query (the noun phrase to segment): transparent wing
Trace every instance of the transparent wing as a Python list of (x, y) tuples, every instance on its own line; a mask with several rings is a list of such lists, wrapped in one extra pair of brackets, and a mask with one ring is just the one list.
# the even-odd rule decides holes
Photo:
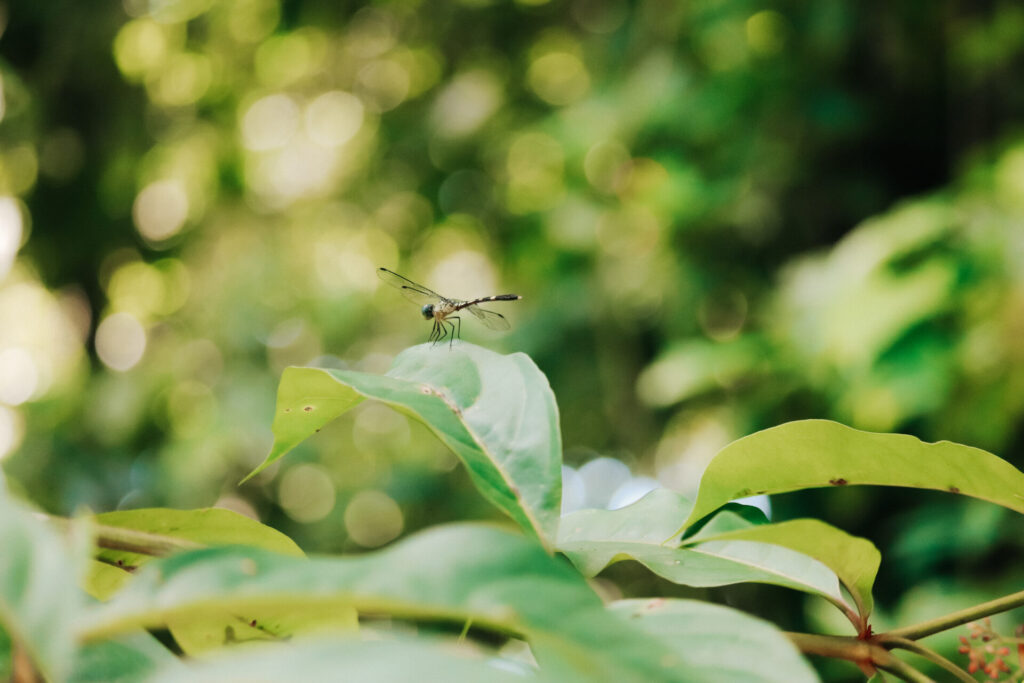
[(381, 267), (376, 271), (381, 280), (400, 290), (403, 295), (412, 302), (422, 305), (429, 304), (435, 304), (445, 298), (431, 290), (389, 270)]
[(503, 331), (510, 329), (510, 325), (506, 318), (500, 314), (489, 310), (483, 309), (476, 305), (471, 305), (465, 308), (484, 323), (484, 325), (493, 330)]

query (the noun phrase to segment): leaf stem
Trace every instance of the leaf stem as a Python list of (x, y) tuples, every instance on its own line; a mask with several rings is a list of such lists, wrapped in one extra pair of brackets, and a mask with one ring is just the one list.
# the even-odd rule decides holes
[(1024, 605), (1024, 590), (1003, 597), (916, 624), (892, 630), (881, 636), (887, 638), (895, 637), (910, 640), (916, 640), (973, 621)]
[(11, 679), (12, 683), (43, 683), (45, 680), (26, 650), (18, 640), (13, 641), (11, 651)]
[[(204, 547), (193, 541), (137, 530), (89, 522), (89, 527), (95, 540), (95, 544), (100, 548), (123, 551), (157, 557), (167, 556), (174, 553)], [(48, 521), (66, 531), (74, 521), (67, 518), (45, 515), (41, 515)]]
[(931, 679), (896, 657), (887, 649), (874, 640), (865, 640), (850, 636), (834, 636), (788, 632), (784, 633), (797, 647), (802, 653), (844, 659), (857, 664), (866, 674), (877, 669), (887, 671), (910, 683), (933, 683)]
[(889, 657), (886, 663), (877, 663), (878, 668), (882, 669), (889, 672), (910, 683), (935, 683), (934, 679), (919, 671), (912, 666), (885, 651)]
[(867, 663), (874, 663), (876, 659), (885, 660), (890, 657), (889, 652), (879, 645), (851, 636), (834, 636), (802, 633), (786, 632), (786, 636), (802, 653), (844, 659), (858, 664)]
[(904, 649), (927, 659), (940, 666), (965, 683), (976, 683), (976, 679), (952, 662), (933, 650), (914, 641), (887, 633), (878, 636), (877, 641), (887, 646)]

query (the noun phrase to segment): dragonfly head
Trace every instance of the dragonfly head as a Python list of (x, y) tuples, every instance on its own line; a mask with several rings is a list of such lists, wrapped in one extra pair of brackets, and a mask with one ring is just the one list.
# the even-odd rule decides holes
[(422, 306), (421, 313), (425, 319), (429, 320), (433, 318), (434, 312), (434, 305), (430, 304)]

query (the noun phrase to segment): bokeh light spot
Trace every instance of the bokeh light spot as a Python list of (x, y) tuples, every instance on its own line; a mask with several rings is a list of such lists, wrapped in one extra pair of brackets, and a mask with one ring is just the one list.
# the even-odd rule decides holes
[(329, 147), (336, 147), (344, 144), (354, 137), (363, 124), (364, 108), (358, 97), (344, 91), (331, 91), (318, 96), (307, 107), (305, 113), (305, 126), (310, 139), (317, 144)]
[(177, 180), (160, 180), (147, 185), (137, 196), (133, 205), (132, 214), (137, 229), (142, 237), (151, 242), (160, 242), (176, 235), (184, 224), (189, 212), (189, 200), (183, 184)]
[(356, 82), (358, 91), (371, 109), (377, 112), (384, 112), (393, 109), (403, 102), (409, 94), (410, 84), (410, 75), (398, 61), (391, 59), (380, 59), (368, 63), (359, 70)]
[(281, 148), (289, 141), (297, 130), (299, 118), (299, 109), (295, 102), (289, 97), (283, 94), (273, 94), (257, 100), (244, 113), (241, 123), (241, 133), (244, 146), (250, 150), (263, 151)]
[(11, 406), (19, 405), (32, 398), (39, 385), (39, 375), (37, 367), (31, 355), (25, 349), (16, 347), (0, 350), (0, 401)]
[(165, 296), (163, 279), (157, 269), (141, 261), (134, 261), (121, 266), (112, 276), (107, 288), (108, 298), (113, 308), (129, 313), (139, 318), (146, 318), (159, 308)]
[(235, 0), (229, 12), (228, 29), (232, 37), (237, 41), (251, 43), (261, 40), (271, 33), (277, 25), (280, 19), (280, 6), (277, 0)]
[(154, 102), (165, 106), (178, 107), (196, 103), (209, 89), (213, 80), (213, 67), (207, 55), (186, 52), (175, 54), (169, 58), (157, 77), (147, 81), (147, 88)]
[(548, 135), (534, 132), (522, 133), (515, 138), (509, 148), (506, 165), (509, 176), (507, 202), (509, 210), (515, 213), (524, 213), (552, 208), (564, 194), (564, 152), (559, 141)]
[(364, 547), (373, 548), (386, 544), (400, 535), (404, 527), (403, 515), (397, 503), (385, 493), (373, 490), (365, 490), (356, 494), (345, 509), (344, 519), (346, 530), (353, 541)]
[(309, 523), (321, 520), (334, 508), (336, 500), (335, 486), (325, 468), (319, 465), (306, 463), (294, 466), (286, 471), (281, 479), (278, 492), (278, 501), (286, 513), (294, 520), (303, 523)]
[(258, 77), (264, 84), (275, 88), (289, 85), (316, 71), (324, 58), (325, 50), (325, 37), (315, 29), (306, 28), (283, 35), (270, 38), (260, 46), (255, 55), (255, 69)]
[(357, 12), (351, 19), (345, 48), (354, 56), (365, 59), (376, 57), (384, 53), (393, 47), (396, 39), (394, 22), (390, 14), (380, 8), (374, 7), (365, 7)]
[(431, 114), (432, 126), (441, 134), (447, 137), (459, 137), (471, 134), (490, 118), (500, 106), (503, 99), (502, 86), (497, 76), (487, 69), (478, 68), (458, 74), (441, 90), (434, 102)]
[(778, 53), (783, 47), (785, 42), (787, 26), (785, 18), (775, 10), (762, 10), (749, 17), (745, 23), (746, 35), (748, 44), (753, 51), (763, 55), (770, 55)]
[(168, 47), (164, 28), (149, 18), (140, 18), (128, 22), (119, 31), (114, 41), (114, 57), (119, 70), (130, 80), (138, 80), (151, 70), (161, 65), (167, 59)]
[(141, 323), (133, 316), (123, 311), (109, 316), (100, 323), (97, 329), (95, 339), (96, 352), (102, 362), (111, 369), (118, 371), (127, 371), (136, 365), (142, 358), (146, 345), (146, 333)]
[(584, 172), (588, 181), (596, 188), (608, 193), (617, 193), (625, 187), (629, 179), (632, 166), (630, 162), (631, 158), (629, 151), (620, 143), (613, 141), (605, 141), (593, 145), (588, 151), (584, 159)]
[(30, 144), (22, 144), (7, 150), (0, 160), (0, 185), (12, 194), (19, 195), (27, 193), (33, 186), (37, 179), (39, 162), (34, 146)]
[(19, 447), (24, 437), (24, 419), (20, 413), (0, 404), (0, 461)]
[(22, 242), (24, 224), (21, 210), (18, 201), (11, 197), (0, 197), (0, 280), (2, 280), (10, 270)]
[(558, 106), (570, 104), (582, 98), (590, 88), (590, 77), (582, 61), (575, 55), (565, 52), (551, 52), (534, 60), (529, 67), (527, 78), (530, 86), (539, 97), (550, 104)]

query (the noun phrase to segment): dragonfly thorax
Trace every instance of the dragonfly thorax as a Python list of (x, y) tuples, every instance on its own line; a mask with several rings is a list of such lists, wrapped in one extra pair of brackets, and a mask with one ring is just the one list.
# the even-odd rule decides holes
[(421, 312), (424, 318), (428, 320), (434, 317), (434, 304), (429, 304), (422, 307)]

